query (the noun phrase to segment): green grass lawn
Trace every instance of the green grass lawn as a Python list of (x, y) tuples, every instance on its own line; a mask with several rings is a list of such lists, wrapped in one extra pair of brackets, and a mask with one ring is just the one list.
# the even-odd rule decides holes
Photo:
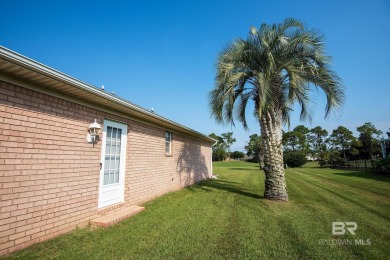
[[(219, 179), (205, 181), (177, 192), (168, 194), (145, 204), (145, 211), (112, 227), (93, 230), (84, 228), (17, 252), (8, 257), (12, 258), (35, 259), (50, 258), (73, 259), (96, 259), (119, 258), (127, 259), (154, 258), (221, 259), (233, 258), (262, 259), (364, 259), (388, 259), (390, 250), (390, 178), (361, 172), (317, 168), (316, 163), (310, 163), (302, 168), (287, 169), (286, 175), (290, 202), (274, 202), (263, 199), (264, 185), (264, 173), (258, 170), (257, 164), (241, 162), (214, 163), (214, 174), (219, 175)], [(357, 223), (356, 235), (332, 235), (332, 223), (336, 221), (351, 221)], [(365, 242), (367, 245), (355, 245), (355, 239)], [(350, 242), (354, 244), (339, 244)]]

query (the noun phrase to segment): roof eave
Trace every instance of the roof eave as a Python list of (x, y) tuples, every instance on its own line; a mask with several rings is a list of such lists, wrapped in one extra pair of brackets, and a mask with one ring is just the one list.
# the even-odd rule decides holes
[(153, 112), (151, 112), (118, 97), (101, 90), (94, 86), (74, 78), (61, 72), (33, 60), (15, 52), (0, 45), (0, 58), (5, 60), (17, 66), (19, 66), (34, 72), (64, 83), (72, 87), (104, 99), (110, 101), (109, 104), (112, 104), (112, 108), (117, 110), (118, 108), (123, 112), (136, 116), (148, 122), (183, 133), (210, 143), (214, 143), (214, 139), (211, 138), (194, 130), (163, 117)]

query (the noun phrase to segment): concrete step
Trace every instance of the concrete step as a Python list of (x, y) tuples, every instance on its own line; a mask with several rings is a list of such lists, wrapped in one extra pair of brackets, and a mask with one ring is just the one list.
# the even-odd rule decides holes
[(122, 220), (126, 219), (144, 210), (146, 208), (139, 206), (128, 206), (115, 211), (109, 213), (105, 215), (92, 220), (91, 219), (91, 224), (92, 226), (105, 227), (113, 225), (118, 222)]

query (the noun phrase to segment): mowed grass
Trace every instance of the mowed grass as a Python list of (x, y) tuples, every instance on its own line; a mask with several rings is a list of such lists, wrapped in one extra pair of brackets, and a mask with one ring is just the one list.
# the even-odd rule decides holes
[[(258, 165), (244, 162), (224, 162), (214, 164), (214, 174), (220, 177), (216, 180), (208, 180), (179, 191), (168, 194), (145, 204), (145, 211), (112, 227), (94, 230), (84, 228), (36, 245), (8, 256), (9, 258), (38, 259), (58, 258), (63, 259), (206, 259), (368, 259), (388, 259), (390, 242), (390, 178), (359, 172), (318, 168), (315, 163), (311, 163), (302, 168), (288, 169), (286, 175), (290, 202), (277, 202), (265, 200), (262, 196), (264, 191), (264, 173), (258, 169)], [(332, 235), (332, 225), (334, 221), (357, 222), (356, 235), (347, 234), (338, 236)], [(355, 239), (359, 241), (359, 245), (355, 245)]]

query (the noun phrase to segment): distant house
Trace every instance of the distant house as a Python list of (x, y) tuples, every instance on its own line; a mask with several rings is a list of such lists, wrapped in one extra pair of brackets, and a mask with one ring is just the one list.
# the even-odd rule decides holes
[(314, 161), (318, 160), (317, 156), (310, 153), (309, 152), (306, 156), (306, 160), (309, 161)]
[(212, 173), (211, 148), (214, 140), (198, 132), (144, 109), (121, 98), (62, 73), (5, 48), (0, 46), (0, 226), (0, 256), (33, 244), (56, 236), (89, 223), (105, 226), (143, 210), (138, 205), (166, 193), (211, 177)]
[(386, 132), (387, 136), (387, 139), (383, 138), (380, 140), (382, 153), (382, 158), (385, 159), (389, 156), (390, 152), (390, 132)]

